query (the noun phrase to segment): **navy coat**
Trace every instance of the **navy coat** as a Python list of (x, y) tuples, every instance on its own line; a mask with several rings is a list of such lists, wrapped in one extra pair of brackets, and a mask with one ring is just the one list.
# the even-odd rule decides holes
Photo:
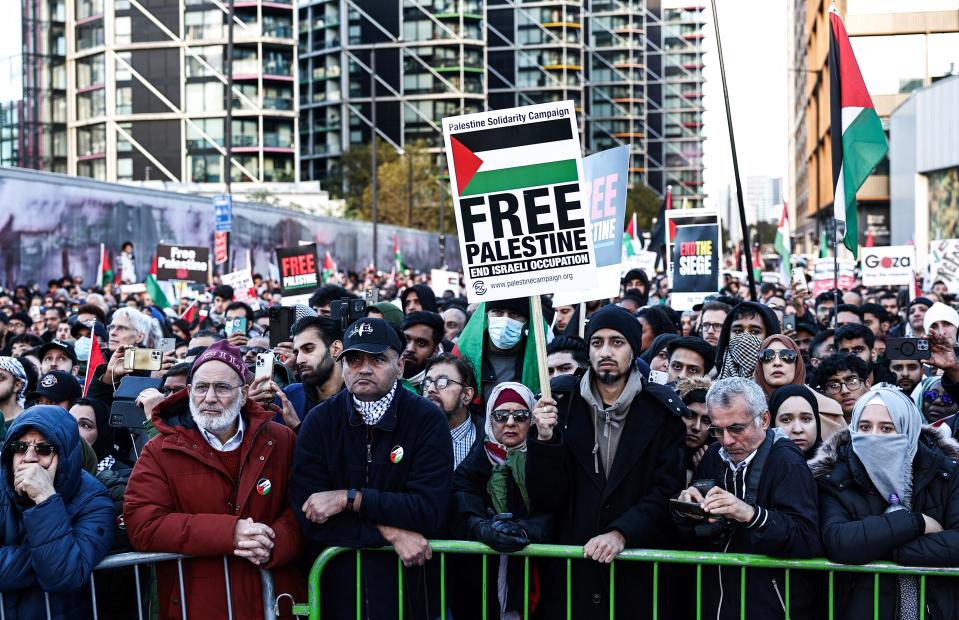
[[(92, 617), (89, 577), (94, 568), (106, 555), (112, 543), (115, 516), (112, 502), (104, 486), (82, 468), (82, 452), (77, 424), (73, 417), (62, 408), (54, 406), (35, 406), (21, 413), (9, 428), (2, 447), (0, 474), (0, 589), (3, 594), (3, 609), (6, 620), (46, 618), (45, 590), (49, 595), (51, 616), (56, 619)], [(57, 449), (58, 463), (54, 481), (55, 494), (39, 505), (28, 506), (14, 491), (10, 442), (17, 439), (30, 429), (38, 430)]]

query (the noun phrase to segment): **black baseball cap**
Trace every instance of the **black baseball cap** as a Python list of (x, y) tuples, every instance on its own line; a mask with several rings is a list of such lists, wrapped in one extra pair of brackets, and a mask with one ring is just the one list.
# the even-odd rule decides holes
[(344, 349), (337, 358), (337, 362), (346, 353), (350, 351), (359, 351), (371, 354), (380, 354), (391, 348), (399, 354), (403, 352), (403, 346), (397, 333), (383, 318), (366, 317), (356, 321), (348, 327), (344, 333), (343, 344)]
[(75, 365), (80, 364), (75, 351), (75, 348), (72, 344), (55, 339), (50, 342), (43, 345), (38, 352), (39, 357), (42, 361), (47, 352), (53, 349), (63, 350)]
[(81, 386), (75, 377), (70, 373), (58, 370), (44, 374), (38, 382), (36, 390), (27, 395), (26, 399), (28, 402), (33, 401), (42, 396), (55, 403), (64, 402), (72, 402), (82, 396)]

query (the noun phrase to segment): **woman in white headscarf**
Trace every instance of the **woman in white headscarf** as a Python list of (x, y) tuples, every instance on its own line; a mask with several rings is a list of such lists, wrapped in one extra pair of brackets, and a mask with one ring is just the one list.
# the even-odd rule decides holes
[[(821, 534), (827, 557), (836, 562), (856, 565), (884, 559), (911, 566), (959, 566), (959, 446), (946, 430), (923, 425), (923, 418), (911, 399), (895, 387), (876, 386), (860, 398), (853, 409), (850, 427), (828, 439), (810, 465), (819, 487)], [(919, 578), (883, 574), (880, 578), (878, 618), (919, 619)], [(873, 617), (873, 574), (836, 573), (836, 609), (839, 617), (858, 618)], [(926, 589), (927, 618), (959, 618), (959, 581), (929, 577)]]

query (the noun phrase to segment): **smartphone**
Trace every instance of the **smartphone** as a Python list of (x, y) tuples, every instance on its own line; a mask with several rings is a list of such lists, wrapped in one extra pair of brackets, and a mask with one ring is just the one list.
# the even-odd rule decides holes
[(792, 269), (792, 282), (797, 292), (808, 292), (808, 287), (805, 275), (805, 269), (799, 267)]
[(889, 360), (927, 360), (931, 358), (931, 353), (928, 340), (921, 338), (887, 338), (885, 357)]
[(123, 365), (125, 369), (132, 370), (142, 370), (155, 371), (161, 369), (163, 351), (159, 349), (148, 349), (136, 348), (134, 349), (127, 349), (124, 353), (124, 358)]
[(243, 317), (234, 317), (226, 321), (225, 328), (225, 332), (228, 337), (234, 334), (246, 334), (247, 326), (247, 319)]
[(704, 510), (700, 504), (695, 502), (686, 502), (675, 499), (670, 499), (669, 504), (670, 510), (689, 516), (705, 517), (709, 517), (711, 514)]
[(146, 420), (143, 408), (137, 406), (134, 401), (123, 400), (121, 401), (116, 401), (111, 405), (109, 420), (109, 426), (115, 428), (142, 428)]
[(293, 307), (271, 307), (269, 310), (269, 339), (270, 347), (274, 348), (281, 343), (290, 341), (290, 333), (292, 326), (295, 321), (295, 313)]
[(370, 288), (365, 291), (365, 296), (364, 298), (368, 305), (372, 305), (379, 302), (379, 290), (376, 288)]
[(255, 364), (255, 380), (259, 380), (263, 377), (272, 377), (275, 353), (271, 352), (257, 354)]
[(783, 320), (783, 327), (784, 331), (795, 331), (796, 327), (796, 315), (784, 315)]
[(164, 338), (161, 342), (161, 351), (164, 353), (173, 353), (175, 350), (175, 345), (176, 341), (175, 338)]
[(649, 381), (663, 385), (667, 384), (669, 381), (669, 374), (666, 372), (654, 370), (650, 370), (649, 377)]

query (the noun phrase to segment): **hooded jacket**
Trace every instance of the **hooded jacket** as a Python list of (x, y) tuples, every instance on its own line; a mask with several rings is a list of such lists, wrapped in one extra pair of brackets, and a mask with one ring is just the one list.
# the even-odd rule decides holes
[[(817, 481), (820, 499), (820, 529), (826, 556), (833, 561), (849, 564), (863, 564), (875, 561), (892, 561), (908, 566), (953, 567), (959, 565), (959, 445), (951, 438), (948, 429), (925, 426), (921, 429), (918, 447), (913, 463), (912, 509), (884, 513), (889, 504), (876, 490), (862, 464), (853, 451), (850, 432), (846, 430), (825, 441), (816, 457), (808, 463)], [(874, 576), (870, 573), (848, 573), (836, 572), (836, 611), (839, 618), (860, 618), (873, 616)], [(935, 619), (956, 618), (959, 614), (959, 585), (951, 578), (927, 577), (926, 598), (926, 617)], [(899, 609), (899, 588), (896, 575), (880, 575), (879, 616), (883, 620), (897, 618)], [(944, 527), (941, 533), (925, 534), (923, 514), (934, 519)]]
[(419, 284), (405, 289), (401, 297), (404, 307), (406, 298), (411, 292), (415, 292), (424, 310), (429, 312), (438, 313), (438, 309), (435, 294), (429, 286), (424, 284)]
[[(3, 615), (8, 620), (46, 618), (45, 590), (49, 595), (51, 617), (57, 619), (91, 617), (89, 578), (94, 568), (107, 553), (113, 538), (113, 507), (105, 488), (81, 468), (82, 454), (77, 424), (69, 413), (57, 406), (35, 406), (19, 414), (9, 429), (2, 447), (0, 507), (0, 590), (3, 594)], [(57, 448), (58, 462), (54, 482), (56, 493), (40, 504), (27, 507), (13, 487), (12, 454), (8, 444), (33, 428)]]
[[(608, 475), (595, 458), (595, 412), (580, 390), (568, 396), (569, 408), (565, 429), (557, 425), (550, 441), (538, 441), (535, 428), (531, 429), (527, 445), (527, 487), (533, 511), (552, 514), (555, 520), (556, 544), (584, 545), (590, 538), (616, 530), (624, 536), (626, 547), (662, 548), (668, 546), (671, 527), (666, 500), (684, 481), (685, 427), (679, 416), (685, 407), (672, 389), (647, 381), (640, 376), (641, 387), (632, 401), (620, 431), (620, 445)], [(610, 612), (608, 568), (592, 561), (572, 563), (572, 618), (606, 618)], [(643, 617), (650, 612), (652, 567), (627, 562), (616, 564), (615, 617)], [(562, 562), (544, 567), (542, 604), (548, 617), (565, 617), (566, 563)]]
[[(240, 451), (239, 480), (234, 479), (203, 437), (188, 409), (189, 390), (181, 390), (170, 395), (154, 409), (153, 423), (159, 434), (146, 445), (130, 476), (125, 499), (125, 520), (132, 547), (141, 551), (180, 553), (197, 557), (184, 562), (186, 613), (190, 618), (224, 618), (226, 611), (223, 555), (229, 558), (233, 614), (237, 618), (261, 618), (263, 606), (259, 568), (246, 559), (233, 556), (235, 522), (247, 518), (270, 526), (276, 534), (271, 560), (262, 567), (273, 572), (276, 593), (289, 592), (302, 596), (301, 578), (292, 562), (300, 555), (301, 537), (287, 498), (287, 490), (294, 450), (294, 434), (290, 429), (269, 420), (273, 415), (249, 399), (241, 409), (246, 425)], [(180, 618), (183, 604), (178, 588), (177, 564), (164, 563), (157, 566), (160, 618)]]
[(779, 334), (781, 331), (780, 323), (773, 310), (766, 306), (753, 301), (745, 301), (739, 303), (726, 318), (723, 324), (716, 352), (716, 365), (717, 375), (721, 373), (726, 349), (729, 343), (731, 335), (731, 329), (734, 314), (741, 308), (752, 308), (764, 323), (766, 330), (766, 337), (775, 334)]

